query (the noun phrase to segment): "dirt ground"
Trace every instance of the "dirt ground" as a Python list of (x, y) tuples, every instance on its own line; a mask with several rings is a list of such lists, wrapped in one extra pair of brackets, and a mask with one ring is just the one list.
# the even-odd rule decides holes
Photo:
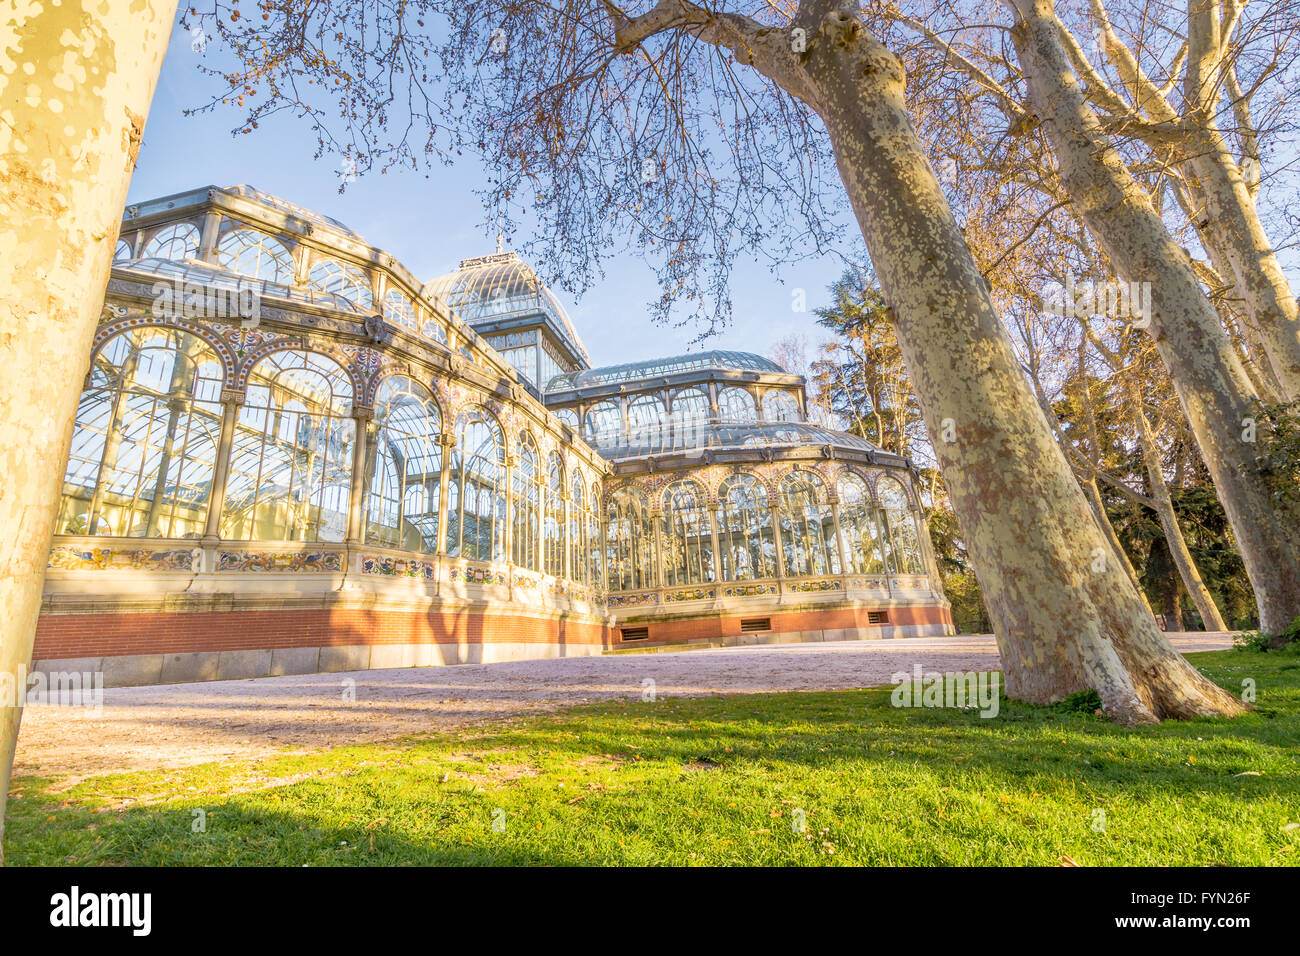
[[(257, 758), (283, 752), (360, 743), (523, 716), (585, 702), (640, 696), (649, 679), (658, 697), (858, 688), (889, 683), (894, 672), (910, 672), (914, 664), (938, 672), (996, 669), (1000, 664), (992, 636), (796, 644), (427, 668), (383, 670), (105, 690), (102, 714), (93, 716), (74, 708), (31, 705), (25, 709), (14, 772), (59, 778), (65, 787), (88, 776), (128, 770), (169, 769), (229, 758)], [(1230, 648), (1231, 634), (1171, 634), (1182, 652)], [(346, 698), (350, 680), (356, 700)]]

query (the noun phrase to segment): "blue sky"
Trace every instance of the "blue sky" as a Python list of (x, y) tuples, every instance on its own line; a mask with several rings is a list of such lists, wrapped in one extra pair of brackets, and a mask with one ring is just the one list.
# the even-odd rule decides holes
[[(199, 55), (192, 50), (189, 33), (176, 28), (151, 109), (129, 196), (133, 202), (204, 186), (246, 183), (341, 220), (373, 244), (393, 254), (417, 276), (426, 280), (454, 269), (461, 258), (495, 251), (495, 234), (486, 224), (475, 190), (483, 175), (472, 161), (430, 171), (373, 173), (356, 180), (339, 195), (338, 157), (312, 158), (316, 142), (308, 124), (285, 118), (262, 122), (255, 133), (233, 137), (230, 132), (240, 118), (233, 110), (185, 117), (182, 110), (203, 105), (220, 87), (196, 68)], [(733, 320), (729, 328), (703, 345), (689, 346), (695, 331), (652, 324), (644, 305), (658, 294), (652, 269), (633, 254), (607, 261), (605, 280), (578, 300), (557, 290), (597, 364), (613, 364), (717, 346), (766, 353), (772, 344), (789, 334), (805, 334), (811, 346), (825, 337), (809, 311), (800, 313), (792, 309), (793, 289), (805, 289), (809, 310), (827, 302), (826, 287), (842, 273), (841, 260), (831, 257), (798, 263), (775, 277), (766, 264), (743, 264), (732, 275)]]

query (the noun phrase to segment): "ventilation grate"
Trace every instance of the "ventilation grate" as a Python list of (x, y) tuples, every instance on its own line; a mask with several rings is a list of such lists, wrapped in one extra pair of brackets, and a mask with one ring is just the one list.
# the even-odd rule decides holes
[(741, 633), (767, 631), (771, 630), (771, 625), (770, 618), (741, 619)]
[(649, 634), (648, 627), (631, 627), (621, 629), (621, 636), (623, 641), (635, 641), (648, 639)]
[(887, 611), (868, 611), (868, 624), (889, 624), (889, 615)]

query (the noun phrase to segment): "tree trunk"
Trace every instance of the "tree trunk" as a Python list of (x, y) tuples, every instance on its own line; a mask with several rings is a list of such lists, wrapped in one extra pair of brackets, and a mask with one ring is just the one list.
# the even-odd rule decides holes
[(1141, 397), (1131, 381), (1126, 384), (1127, 397), (1138, 428), (1139, 439), (1148, 476), (1151, 493), (1171, 557), (1181, 580), (1202, 619), (1204, 628), (1209, 631), (1224, 631), (1228, 629), (1209, 591), (1200, 575), (1181, 531), (1162, 469), (1162, 461), (1149, 423), (1141, 405)]
[[(802, 67), (831, 138), (840, 172), (886, 295), (896, 315), (897, 335), (993, 621), (1011, 696), (1042, 705), (1076, 691), (1095, 689), (1111, 717), (1129, 725), (1166, 718), (1241, 713), (1245, 705), (1198, 673), (1166, 640), (1123, 569), (1107, 557), (1111, 550), (1015, 358), (1009, 338), (913, 130), (905, 107), (902, 65), (851, 15), (837, 11), (824, 16)], [(943, 440), (947, 420), (956, 431), (956, 442)]]
[(1150, 331), (1181, 402), (1228, 517), (1258, 600), (1262, 628), (1267, 631), (1283, 630), (1300, 612), (1300, 508), (1285, 499), (1275, 500), (1256, 463), (1253, 433), (1261, 408), (1241, 362), (1197, 280), (1187, 254), (1174, 243), (1148, 197), (1107, 142), (1096, 116), (1083, 99), (1062, 47), (1050, 0), (1015, 0), (1021, 16), (1011, 34), (1035, 107), (1057, 157), (1060, 178), (1089, 230), (1097, 237), (1120, 275), (1129, 282), (1149, 283), (1153, 315)]
[[(7, 53), (0, 68), (0, 145), (4, 174), (0, 187), (0, 353), (0, 475), (0, 539), (4, 544), (0, 578), (0, 672), (12, 685), (30, 663), (46, 565), (78, 399), (89, 362), (90, 343), (103, 306), (104, 291), (132, 168), (169, 35), (176, 4), (167, 0), (120, 0), (96, 5), (66, 0), (60, 5), (15, 0), (0, 27), (0, 47)], [(25, 687), (17, 689), (19, 707), (0, 701), (0, 836)]]

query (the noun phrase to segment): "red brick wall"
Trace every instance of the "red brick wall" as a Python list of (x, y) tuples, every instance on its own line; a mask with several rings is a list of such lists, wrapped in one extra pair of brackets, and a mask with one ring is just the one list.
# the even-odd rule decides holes
[(39, 618), (33, 658), (39, 660), (86, 657), (348, 645), (490, 643), (512, 642), (563, 645), (607, 645), (613, 641), (608, 628), (592, 623), (473, 612), (346, 609), (307, 609), (254, 611), (92, 614), (48, 614)]
[[(868, 624), (868, 608), (839, 608), (768, 614), (757, 612), (743, 614), (743, 618), (770, 617), (771, 627), (766, 633), (784, 633), (806, 631), (847, 629), (878, 630), (883, 626), (929, 625), (940, 624), (953, 627), (949, 609), (935, 606), (903, 606), (878, 609), (889, 611), (889, 625)], [(680, 641), (691, 639), (707, 640), (740, 635), (742, 616), (721, 616), (701, 619), (655, 622), (637, 621), (628, 627), (649, 627), (648, 638), (629, 643), (634, 644)]]

